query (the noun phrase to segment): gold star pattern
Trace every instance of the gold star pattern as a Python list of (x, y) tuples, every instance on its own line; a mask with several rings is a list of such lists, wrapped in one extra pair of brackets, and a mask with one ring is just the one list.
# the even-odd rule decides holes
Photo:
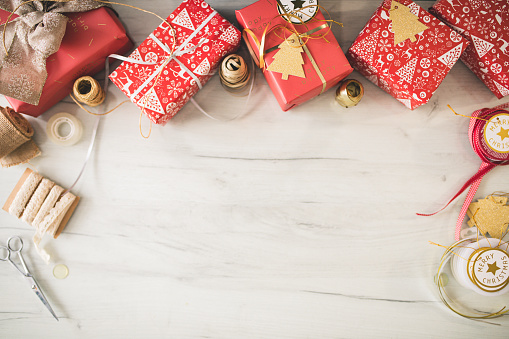
[(491, 237), (501, 239), (506, 233), (509, 222), (509, 206), (507, 205), (508, 197), (493, 196), (489, 196), (484, 199), (480, 199), (476, 202), (471, 203), (467, 211), (467, 215), (471, 218), (468, 222), (469, 227), (476, 226), (478, 229), (485, 237), (488, 233)]
[(509, 129), (504, 129), (502, 126), (501, 129), (497, 134), (498, 135), (501, 137), (502, 141), (506, 138), (509, 138)]
[(496, 265), (496, 261), (491, 264), (488, 263), (488, 267), (489, 267), (486, 272), (491, 272), (495, 277), (497, 270), (501, 269)]

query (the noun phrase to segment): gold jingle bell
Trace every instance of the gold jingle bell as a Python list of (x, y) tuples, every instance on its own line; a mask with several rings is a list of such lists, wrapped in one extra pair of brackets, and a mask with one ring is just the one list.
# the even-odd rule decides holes
[(342, 106), (346, 108), (352, 107), (357, 105), (363, 97), (364, 91), (363, 87), (361, 83), (354, 79), (346, 79), (340, 83), (338, 88), (336, 91), (336, 95), (335, 100)]

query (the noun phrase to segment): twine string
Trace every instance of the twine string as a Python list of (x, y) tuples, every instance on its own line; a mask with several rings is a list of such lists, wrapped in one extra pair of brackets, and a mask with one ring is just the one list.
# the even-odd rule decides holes
[(98, 81), (93, 78), (89, 76), (84, 76), (75, 81), (73, 88), (73, 93), (77, 101), (85, 104), (91, 107), (95, 107), (101, 104), (105, 99), (105, 93)]

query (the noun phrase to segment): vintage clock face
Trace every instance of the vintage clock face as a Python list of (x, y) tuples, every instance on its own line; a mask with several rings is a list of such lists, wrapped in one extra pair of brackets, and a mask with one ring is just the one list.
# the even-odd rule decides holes
[(318, 12), (319, 9), (318, 4), (318, 0), (277, 0), (278, 5), (277, 6), (278, 12), (281, 14), (289, 14), (293, 15), (289, 17), (283, 16), (284, 19), (294, 24), (301, 24), (309, 22)]

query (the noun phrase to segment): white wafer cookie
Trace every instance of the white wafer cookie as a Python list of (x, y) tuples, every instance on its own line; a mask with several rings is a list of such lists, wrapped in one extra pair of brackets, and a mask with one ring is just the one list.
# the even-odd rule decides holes
[(22, 214), (28, 202), (32, 196), (38, 185), (44, 177), (38, 173), (32, 172), (25, 181), (16, 195), (9, 208), (9, 213), (19, 218)]
[(21, 219), (27, 223), (31, 225), (45, 200), (51, 189), (55, 184), (55, 183), (45, 178), (43, 178), (32, 196), (25, 209), (22, 215)]

